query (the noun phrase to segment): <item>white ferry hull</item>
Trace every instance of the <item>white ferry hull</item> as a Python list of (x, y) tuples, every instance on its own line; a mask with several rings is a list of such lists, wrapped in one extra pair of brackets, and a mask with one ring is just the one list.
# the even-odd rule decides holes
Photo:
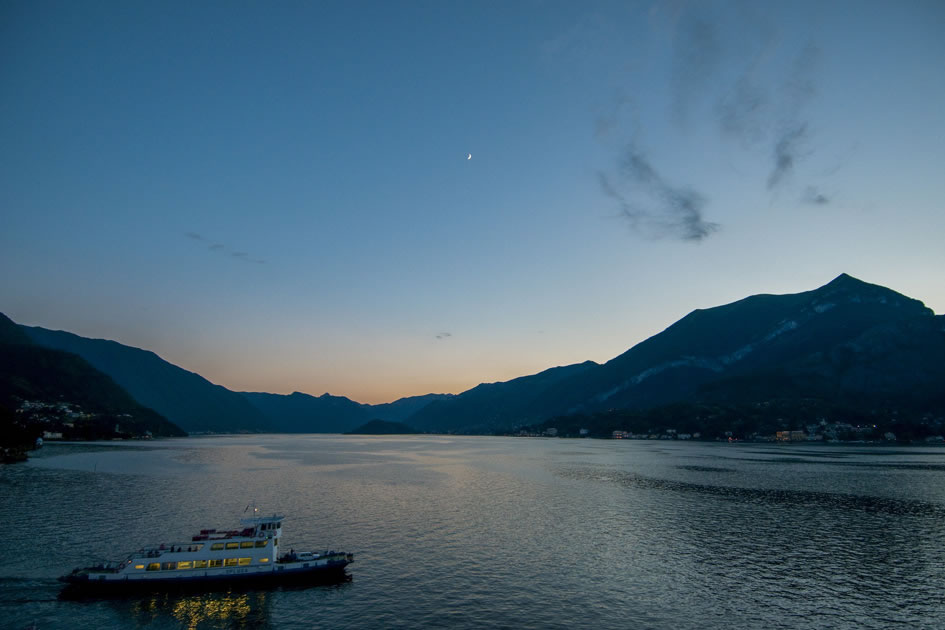
[(68, 584), (62, 595), (94, 595), (193, 589), (210, 590), (234, 586), (247, 587), (266, 587), (291, 584), (306, 584), (337, 583), (350, 579), (344, 568), (354, 560), (350, 554), (339, 554), (323, 563), (287, 563), (283, 566), (267, 567), (265, 571), (236, 568), (216, 573), (208, 572), (152, 577), (113, 576), (93, 569), (81, 569), (59, 579)]

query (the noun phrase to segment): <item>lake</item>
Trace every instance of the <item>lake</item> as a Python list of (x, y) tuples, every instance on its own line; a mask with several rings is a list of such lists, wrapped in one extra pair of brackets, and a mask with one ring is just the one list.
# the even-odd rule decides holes
[[(180, 439), (135, 443), (48, 444), (27, 463), (0, 467), (0, 522), (4, 527), (0, 566), (0, 625), (12, 628), (391, 628), (940, 628), (945, 626), (945, 448), (700, 443), (696, 442), (428, 436), (255, 435)], [(344, 550), (356, 554), (346, 583), (305, 588), (157, 595), (90, 601), (59, 600), (57, 576), (102, 559), (120, 559), (143, 545), (187, 539), (203, 528), (232, 529), (253, 503), (264, 513), (285, 513), (283, 548)]]

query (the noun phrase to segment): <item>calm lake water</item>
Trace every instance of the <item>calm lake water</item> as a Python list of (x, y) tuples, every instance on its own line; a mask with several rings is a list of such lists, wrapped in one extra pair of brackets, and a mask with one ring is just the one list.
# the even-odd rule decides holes
[[(26, 464), (0, 467), (0, 515), (4, 542), (0, 548), (0, 626), (12, 628), (313, 628), (945, 628), (945, 448), (768, 445), (466, 437), (276, 436), (184, 438), (137, 444), (50, 444)], [(118, 559), (146, 544), (186, 539), (203, 527), (232, 528), (252, 502), (264, 512), (286, 513), (282, 544), (299, 549), (339, 549), (357, 554), (347, 583), (313, 588), (146, 596), (99, 601), (59, 601), (57, 576), (100, 559)]]

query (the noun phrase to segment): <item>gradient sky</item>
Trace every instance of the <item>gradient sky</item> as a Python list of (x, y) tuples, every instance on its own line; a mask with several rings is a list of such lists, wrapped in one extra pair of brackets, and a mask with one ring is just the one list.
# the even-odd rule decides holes
[(945, 312), (945, 10), (944, 2), (522, 2), (5, 2), (0, 5), (0, 310), (16, 321), (142, 347), (233, 390), (340, 394), (371, 404), (429, 392), (452, 392), (587, 359), (605, 362), (692, 311), (757, 294), (812, 290), (844, 272), (922, 300), (938, 313)]

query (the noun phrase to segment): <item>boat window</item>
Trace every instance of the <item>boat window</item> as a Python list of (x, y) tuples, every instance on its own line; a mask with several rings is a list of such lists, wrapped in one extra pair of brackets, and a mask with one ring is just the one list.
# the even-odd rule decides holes
[(144, 569), (146, 565), (142, 564), (138, 564), (133, 567), (136, 569)]
[(223, 543), (213, 543), (210, 549), (215, 551), (217, 550), (221, 550), (225, 547)]
[(192, 561), (180, 561), (182, 562), (178, 562), (177, 569), (179, 570), (190, 569), (194, 566)]
[(198, 544), (192, 546), (193, 551), (200, 551), (204, 545), (202, 544)]
[(224, 562), (224, 566), (228, 567), (231, 566), (237, 566), (238, 564), (238, 559), (236, 558), (226, 558)]
[(270, 562), (268, 557), (263, 557), (259, 559), (259, 562), (264, 563)]
[(147, 570), (150, 571), (156, 571), (160, 570), (160, 563), (151, 563), (147, 565)]
[(222, 567), (223, 565), (223, 560), (221, 559), (214, 559), (209, 561), (209, 567), (211, 568), (215, 568)]
[(278, 546), (279, 542), (279, 540), (278, 538), (274, 538), (273, 541), (274, 546)]
[(176, 569), (177, 562), (164, 562), (161, 566), (162, 570), (172, 570)]
[(226, 549), (238, 549), (239, 547), (239, 543), (237, 542), (229, 542), (227, 543), (226, 544)]
[(240, 543), (240, 548), (250, 548), (254, 547), (254, 542), (252, 541), (244, 541)]
[(262, 548), (267, 546), (268, 542), (269, 541), (265, 540), (258, 540), (260, 541), (255, 541), (255, 547), (258, 548)]
[(250, 565), (253, 559), (249, 558), (239, 558), (238, 561), (239, 566), (243, 566)]

